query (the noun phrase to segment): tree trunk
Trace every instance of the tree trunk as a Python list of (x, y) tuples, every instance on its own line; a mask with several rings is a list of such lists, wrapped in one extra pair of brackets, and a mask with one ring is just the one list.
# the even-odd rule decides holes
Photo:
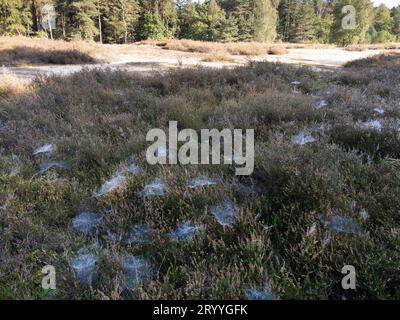
[(99, 11), (98, 20), (99, 36), (99, 42), (102, 43), (103, 43), (102, 32), (102, 30), (101, 15)]

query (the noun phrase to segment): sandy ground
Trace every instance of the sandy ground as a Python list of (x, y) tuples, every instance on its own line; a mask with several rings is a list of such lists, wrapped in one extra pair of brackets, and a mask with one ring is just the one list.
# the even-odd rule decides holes
[[(287, 54), (278, 56), (270, 55), (253, 57), (245, 56), (234, 56), (235, 63), (213, 62), (204, 62), (205, 54), (166, 50), (153, 45), (132, 45), (107, 45), (109, 49), (107, 54), (109, 63), (86, 65), (46, 65), (23, 67), (17, 67), (3, 68), (3, 72), (10, 73), (22, 80), (30, 81), (40, 74), (48, 74), (65, 75), (79, 71), (83, 68), (103, 68), (118, 69), (135, 72), (161, 72), (173, 68), (200, 66), (217, 68), (243, 65), (252, 60), (257, 61), (266, 61), (287, 63), (301, 65), (308, 65), (323, 69), (333, 70), (339, 68), (344, 64), (349, 61), (366, 57), (390, 51), (400, 52), (400, 50), (378, 50), (356, 51), (348, 51), (338, 48), (332, 48), (312, 49), (308, 48), (294, 49), (289, 49)], [(2, 72), (0, 72), (0, 79), (2, 76)]]

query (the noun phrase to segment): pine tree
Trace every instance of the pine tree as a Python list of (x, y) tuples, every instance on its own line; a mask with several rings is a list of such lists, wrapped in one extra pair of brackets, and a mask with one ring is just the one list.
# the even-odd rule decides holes
[(67, 35), (67, 29), (69, 25), (69, 18), (68, 16), (69, 12), (69, 8), (71, 0), (55, 0), (54, 3), (56, 12), (58, 13), (58, 16), (56, 21), (57, 25), (61, 32), (56, 32), (56, 34), (60, 34), (60, 36), (64, 39), (66, 39)]
[(41, 30), (42, 29), (41, 22), (41, 10), (42, 6), (46, 3), (46, 0), (30, 0), (29, 3), (30, 11), (32, 18), (32, 31), (37, 32)]
[(391, 31), (394, 36), (397, 37), (397, 40), (400, 40), (400, 5), (391, 9), (391, 15), (393, 22), (393, 23)]
[(161, 18), (163, 21), (166, 31), (166, 36), (168, 37), (172, 37), (176, 35), (178, 28), (178, 19), (177, 6), (176, 1), (172, 0), (163, 0), (160, 4), (160, 14)]
[(374, 21), (373, 25), (370, 29), (369, 33), (370, 37), (370, 42), (375, 43), (382, 43), (394, 41), (396, 37), (391, 33), (392, 26), (393, 24), (393, 20), (390, 13), (390, 9), (383, 4), (378, 7), (374, 8)]
[[(176, 35), (178, 31), (178, 21), (177, 4), (175, 0), (140, 0), (139, 4), (140, 8), (140, 27), (141, 31), (144, 27), (148, 32), (151, 28), (153, 34), (156, 33), (158, 38), (172, 37)], [(155, 23), (155, 25), (151, 27), (150, 23)], [(143, 38), (143, 35), (139, 35), (139, 38)], [(160, 29), (156, 32), (156, 27)], [(162, 22), (162, 26), (158, 23)]]
[(205, 13), (201, 5), (195, 4), (192, 0), (188, 0), (184, 3), (179, 3), (179, 23), (180, 27), (179, 34), (179, 38), (191, 39), (198, 40), (205, 40), (207, 33), (207, 25), (205, 21)]
[(279, 16), (279, 24), (278, 29), (282, 40), (286, 42), (295, 42), (295, 31), (298, 24), (298, 20), (300, 9), (300, 0), (282, 0), (278, 8)]
[[(343, 45), (354, 43), (385, 42), (400, 39), (400, 6), (389, 10), (384, 4), (374, 9), (371, 0), (204, 0), (200, 1), (196, 0), (0, 0), (0, 35), (46, 34), (43, 30), (41, 11), (44, 4), (50, 3), (54, 4), (57, 14), (56, 30), (51, 34), (57, 38), (70, 39), (75, 38), (93, 40), (109, 43), (126, 43), (133, 40), (146, 38), (159, 39), (174, 37), (213, 41), (251, 41), (270, 42), (276, 39), (292, 42), (331, 42)], [(356, 26), (352, 29), (347, 28), (341, 21), (349, 14), (342, 12), (343, 7), (351, 4), (355, 9)]]
[(270, 0), (253, 0), (253, 12), (254, 16), (253, 33), (253, 40), (261, 42), (272, 42), (276, 38), (277, 20), (277, 10), (276, 6), (274, 2)]
[(197, 20), (197, 12), (194, 3), (190, 0), (186, 1), (179, 1), (177, 5), (178, 7), (178, 22), (179, 26), (178, 35), (179, 38), (191, 38), (191, 28), (193, 24), (194, 21)]
[[(172, 37), (178, 32), (178, 16), (176, 8), (176, 0), (140, 0), (139, 3), (140, 11), (139, 26), (139, 30), (138, 38), (141, 39), (149, 37), (160, 39), (167, 37)], [(141, 34), (143, 30), (146, 34)]]
[(320, 43), (329, 43), (330, 31), (333, 22), (332, 9), (328, 1), (322, 0), (315, 0), (316, 27), (315, 25), (316, 31), (315, 30), (316, 37), (316, 41)]
[(242, 41), (250, 41), (271, 42), (276, 38), (277, 34), (278, 9), (279, 0), (221, 0), (221, 6), (225, 11), (231, 22), (229, 23), (234, 23), (233, 28), (238, 30), (238, 35), (237, 40)]
[(97, 10), (97, 19), (98, 39), (99, 43), (103, 43), (104, 33), (104, 19), (107, 13), (108, 7), (108, 3), (105, 2), (108, 0), (94, 0), (95, 5)]
[(239, 32), (237, 19), (232, 15), (230, 15), (222, 22), (220, 40), (222, 42), (234, 42), (238, 40)]

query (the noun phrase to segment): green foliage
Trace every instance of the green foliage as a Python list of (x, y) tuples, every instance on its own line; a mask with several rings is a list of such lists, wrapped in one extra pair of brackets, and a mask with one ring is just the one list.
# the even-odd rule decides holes
[(183, 4), (179, 5), (178, 15), (179, 27), (180, 25), (178, 36), (180, 38), (195, 39), (196, 32), (194, 25), (199, 21), (199, 15), (196, 9), (196, 5), (191, 1), (193, 0), (189, 0)]
[(391, 15), (391, 10), (384, 5), (380, 5), (380, 6), (374, 9), (374, 22), (373, 26), (369, 32), (370, 36), (369, 40), (372, 43), (383, 43), (395, 41), (396, 37), (392, 32), (392, 27), (394, 24), (393, 18)]
[(48, 38), (48, 33), (46, 31), (42, 30), (40, 31), (38, 31), (35, 35), (37, 38), (46, 39)]
[(207, 30), (206, 39), (210, 41), (221, 41), (222, 39), (223, 28), (225, 20), (225, 12), (218, 4), (215, 0), (210, 0), (206, 5), (206, 13), (205, 11), (206, 18)]
[(220, 40), (223, 42), (234, 42), (238, 40), (239, 36), (239, 32), (237, 19), (232, 15), (231, 15), (222, 21)]
[(333, 16), (331, 10), (331, 8), (328, 3), (323, 0), (317, 0), (315, 9), (316, 11), (316, 19), (315, 24), (316, 32), (315, 30), (316, 37), (316, 41), (320, 43), (329, 43), (331, 30), (333, 21)]
[(278, 10), (279, 12), (279, 24), (278, 28), (281, 39), (286, 42), (291, 42), (295, 41), (295, 34), (294, 30), (298, 24), (298, 20), (300, 9), (300, 2), (296, 0), (281, 0)]
[(110, 0), (108, 5), (104, 7), (103, 19), (104, 21), (104, 34), (106, 42), (115, 42), (119, 43), (123, 42), (126, 43), (130, 40), (131, 42), (134, 38), (136, 29), (138, 25), (139, 13), (139, 8), (137, 0)]
[(391, 42), (395, 41), (395, 36), (388, 31), (386, 30), (381, 30), (383, 31), (378, 31), (374, 37), (372, 37), (372, 43), (384, 43)]
[(278, 29), (281, 40), (289, 42), (313, 42), (328, 43), (333, 18), (332, 17), (331, 8), (330, 4), (323, 0), (282, 0), (278, 8), (279, 16), (279, 22)]
[(384, 31), (390, 32), (393, 22), (393, 18), (391, 17), (391, 13), (389, 8), (388, 8), (383, 4), (378, 7), (374, 9), (374, 28), (375, 28), (377, 32)]
[[(149, 38), (148, 34), (151, 33), (151, 39), (160, 39), (173, 37), (178, 32), (178, 20), (177, 5), (175, 0), (139, 0), (140, 15), (139, 22), (139, 29), (136, 35), (137, 39), (144, 39)], [(157, 26), (160, 30), (149, 30)], [(142, 34), (142, 30), (146, 30), (146, 34)]]
[(392, 34), (398, 39), (396, 40), (400, 40), (400, 5), (391, 9), (391, 16), (393, 21), (392, 30)]
[(95, 3), (91, 0), (77, 0), (72, 2), (69, 8), (72, 16), (71, 21), (71, 25), (70, 38), (75, 39), (80, 39), (93, 40), (94, 36), (98, 34), (99, 31), (96, 27), (94, 20), (98, 13)]
[(173, 0), (165, 0), (161, 2), (160, 15), (165, 27), (166, 31), (166, 36), (168, 37), (172, 37), (177, 33), (178, 27), (178, 14), (176, 4), (177, 3)]
[(273, 42), (277, 35), (276, 31), (277, 25), (277, 10), (275, 5), (272, 0), (254, 0), (253, 6), (254, 18), (254, 22), (253, 26), (254, 30), (253, 33), (253, 40), (261, 42)]
[[(179, 37), (197, 40), (220, 41), (229, 38), (234, 38), (237, 36), (236, 21), (231, 19), (228, 22), (225, 16), (225, 12), (218, 4), (216, 0), (211, 0), (200, 4), (196, 4), (189, 0), (179, 8), (179, 12), (180, 30)], [(233, 34), (229, 34), (229, 30), (232, 30)], [(229, 28), (224, 29), (225, 25)]]
[[(1, 129), (0, 182), (0, 228), (1, 232), (0, 297), (10, 299), (123, 299), (127, 298), (148, 299), (244, 299), (248, 288), (270, 285), (273, 293), (280, 299), (400, 299), (399, 275), (400, 141), (398, 127), (400, 92), (395, 84), (400, 82), (399, 54), (390, 54), (351, 62), (339, 73), (317, 71), (311, 68), (265, 62), (253, 63), (243, 67), (224, 69), (182, 69), (147, 76), (116, 70), (84, 70), (65, 77), (53, 76), (39, 78), (24, 94), (10, 93), (7, 99), (0, 99)], [(181, 128), (254, 128), (257, 134), (254, 172), (251, 177), (236, 177), (232, 166), (167, 165), (151, 166), (146, 162), (146, 132), (152, 128), (165, 128), (171, 119), (177, 120)], [(134, 255), (146, 255), (154, 266), (155, 276), (135, 290), (127, 289), (120, 262), (127, 252)], [(68, 265), (71, 258), (85, 249), (99, 254), (99, 272), (90, 289), (78, 287), (73, 271)], [(127, 175), (127, 185), (100, 198), (93, 198), (93, 191), (110, 178), (128, 156), (133, 156), (141, 172)], [(102, 225), (94, 236), (84, 236), (71, 230), (71, 219), (84, 210), (102, 213)], [(71, 162), (72, 170), (53, 169), (44, 174), (37, 174), (39, 164), (47, 159), (45, 155), (32, 156), (32, 150), (45, 143), (55, 144), (54, 158)], [(230, 198), (239, 208), (237, 221), (230, 227), (221, 227), (210, 213), (210, 207)], [(361, 231), (359, 235), (333, 232), (322, 218), (333, 215), (354, 219)], [(175, 241), (168, 236), (181, 222), (190, 221), (201, 228), (193, 241)], [(40, 269), (46, 264), (55, 265), (58, 275), (56, 296), (42, 290)], [(169, 186), (165, 197), (144, 198), (140, 194), (144, 186), (157, 175)], [(357, 272), (357, 290), (342, 290), (340, 269), (347, 264), (353, 265)], [(149, 230), (148, 242), (127, 244), (130, 226), (143, 223)], [(189, 179), (204, 175), (216, 179), (218, 185), (191, 189), (186, 186)], [(292, 142), (293, 135), (306, 131), (313, 135), (317, 141), (300, 146)], [(368, 129), (362, 125), (371, 119), (382, 121), (382, 130)], [(325, 109), (312, 108), (322, 97), (329, 103)], [(291, 83), (294, 79), (300, 81), (299, 92), (294, 96)], [(382, 116), (374, 113), (377, 103), (386, 111)]]

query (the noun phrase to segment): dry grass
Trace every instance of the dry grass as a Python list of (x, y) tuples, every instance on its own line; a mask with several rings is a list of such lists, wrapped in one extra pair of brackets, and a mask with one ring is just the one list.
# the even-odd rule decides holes
[(35, 64), (89, 64), (106, 60), (106, 50), (103, 46), (92, 43), (82, 41), (68, 42), (60, 40), (56, 40), (40, 39), (24, 37), (0, 37), (0, 66), (17, 66)]

